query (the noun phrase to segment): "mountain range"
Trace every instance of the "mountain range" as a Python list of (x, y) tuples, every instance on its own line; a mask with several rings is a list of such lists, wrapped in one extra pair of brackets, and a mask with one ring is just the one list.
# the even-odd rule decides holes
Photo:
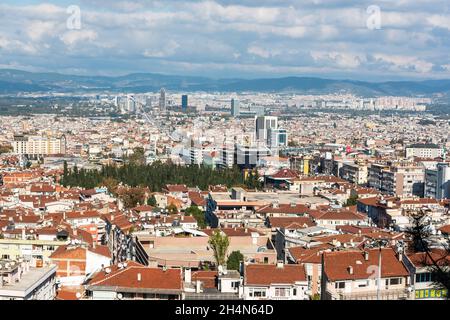
[(294, 77), (251, 79), (214, 79), (203, 77), (168, 75), (149, 73), (138, 73), (115, 77), (99, 76), (83, 76), (54, 73), (37, 73), (8, 69), (0, 69), (0, 94), (12, 95), (20, 93), (88, 93), (116, 92), (129, 93), (155, 92), (163, 87), (171, 91), (178, 91), (193, 92), (197, 91), (216, 92), (275, 92), (311, 94), (351, 93), (361, 96), (381, 96), (385, 95), (402, 96), (428, 96), (437, 95), (450, 97), (450, 80), (401, 81), (371, 82), (351, 80), (339, 80), (310, 77)]

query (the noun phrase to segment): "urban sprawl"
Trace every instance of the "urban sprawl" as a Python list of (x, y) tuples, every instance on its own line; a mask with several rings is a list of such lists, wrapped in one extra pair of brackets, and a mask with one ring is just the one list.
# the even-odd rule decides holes
[[(258, 93), (180, 93), (163, 89), (156, 93), (111, 95), (101, 94), (83, 97), (90, 109), (84, 116), (68, 115), (74, 106), (68, 103), (50, 106), (56, 113), (0, 115), (0, 299), (91, 300), (167, 299), (174, 300), (304, 300), (447, 299), (447, 289), (436, 284), (436, 264), (448, 269), (447, 249), (450, 231), (450, 158), (447, 152), (450, 146), (450, 121), (426, 112), (431, 99), (402, 97), (360, 98), (345, 94), (317, 96)], [(418, 241), (413, 231), (419, 229), (427, 236)]]

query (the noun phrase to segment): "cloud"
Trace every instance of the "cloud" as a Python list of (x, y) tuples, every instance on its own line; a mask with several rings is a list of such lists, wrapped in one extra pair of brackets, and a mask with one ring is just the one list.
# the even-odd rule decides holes
[(0, 4), (0, 52), (3, 64), (14, 61), (15, 65), (32, 66), (40, 70), (56, 71), (55, 64), (59, 70), (88, 71), (99, 74), (113, 74), (137, 72), (157, 72), (207, 75), (217, 77), (284, 75), (323, 75), (328, 71), (330, 76), (371, 80), (404, 77), (434, 78), (450, 77), (448, 53), (450, 49), (448, 0), (381, 0), (377, 2), (381, 11), (381, 30), (368, 30), (366, 21), (369, 17), (366, 8), (374, 3), (370, 0), (288, 0), (284, 1), (272, 0), (173, 0), (169, 1), (157, 0), (108, 0), (78, 1), (81, 11), (82, 30), (68, 30), (66, 24), (69, 15), (61, 1), (52, 0), (39, 4), (26, 0)]
[(375, 60), (380, 61), (389, 65), (392, 71), (401, 70), (413, 70), (420, 73), (426, 73), (431, 71), (433, 67), (433, 63), (423, 60), (417, 58), (417, 57), (401, 55), (374, 54), (373, 56)]

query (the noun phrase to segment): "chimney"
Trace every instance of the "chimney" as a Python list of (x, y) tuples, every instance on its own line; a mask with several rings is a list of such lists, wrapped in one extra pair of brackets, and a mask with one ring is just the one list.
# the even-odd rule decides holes
[(114, 216), (115, 215), (111, 214), (111, 219), (110, 219), (112, 223), (114, 220)]
[(73, 232), (74, 237), (76, 237), (78, 235), (77, 230), (78, 229), (74, 229)]
[(196, 282), (196, 293), (201, 293), (201, 283), (198, 279)]
[(350, 275), (353, 275), (353, 267), (352, 266), (348, 266), (348, 268), (347, 268)]
[(26, 235), (25, 228), (23, 228), (22, 231), (22, 240), (25, 240), (26, 239)]
[(138, 273), (137, 276), (137, 280), (139, 283), (142, 279), (141, 273)]
[(188, 285), (189, 284), (192, 282), (192, 275), (191, 270), (190, 268), (186, 268), (185, 271), (185, 281)]
[(181, 221), (184, 221), (184, 215), (181, 215)]
[(368, 261), (369, 259), (369, 252), (368, 251), (364, 251), (364, 257), (365, 261)]
[(398, 259), (401, 263), (403, 259), (403, 254), (400, 250), (400, 252), (398, 252)]
[(277, 264), (277, 268), (281, 268), (279, 269), (284, 268), (284, 263), (282, 261), (278, 261)]

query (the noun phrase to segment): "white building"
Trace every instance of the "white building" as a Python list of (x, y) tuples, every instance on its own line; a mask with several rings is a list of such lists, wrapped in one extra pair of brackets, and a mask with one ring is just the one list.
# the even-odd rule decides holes
[(12, 144), (14, 151), (14, 153), (19, 155), (36, 156), (66, 154), (66, 139), (64, 135), (58, 136), (47, 135), (37, 136), (15, 135)]
[(269, 264), (249, 264), (244, 267), (244, 285), (243, 296), (244, 300), (306, 300), (308, 297), (308, 283), (304, 267), (300, 265), (286, 265), (282, 263), (277, 263), (277, 265)]

